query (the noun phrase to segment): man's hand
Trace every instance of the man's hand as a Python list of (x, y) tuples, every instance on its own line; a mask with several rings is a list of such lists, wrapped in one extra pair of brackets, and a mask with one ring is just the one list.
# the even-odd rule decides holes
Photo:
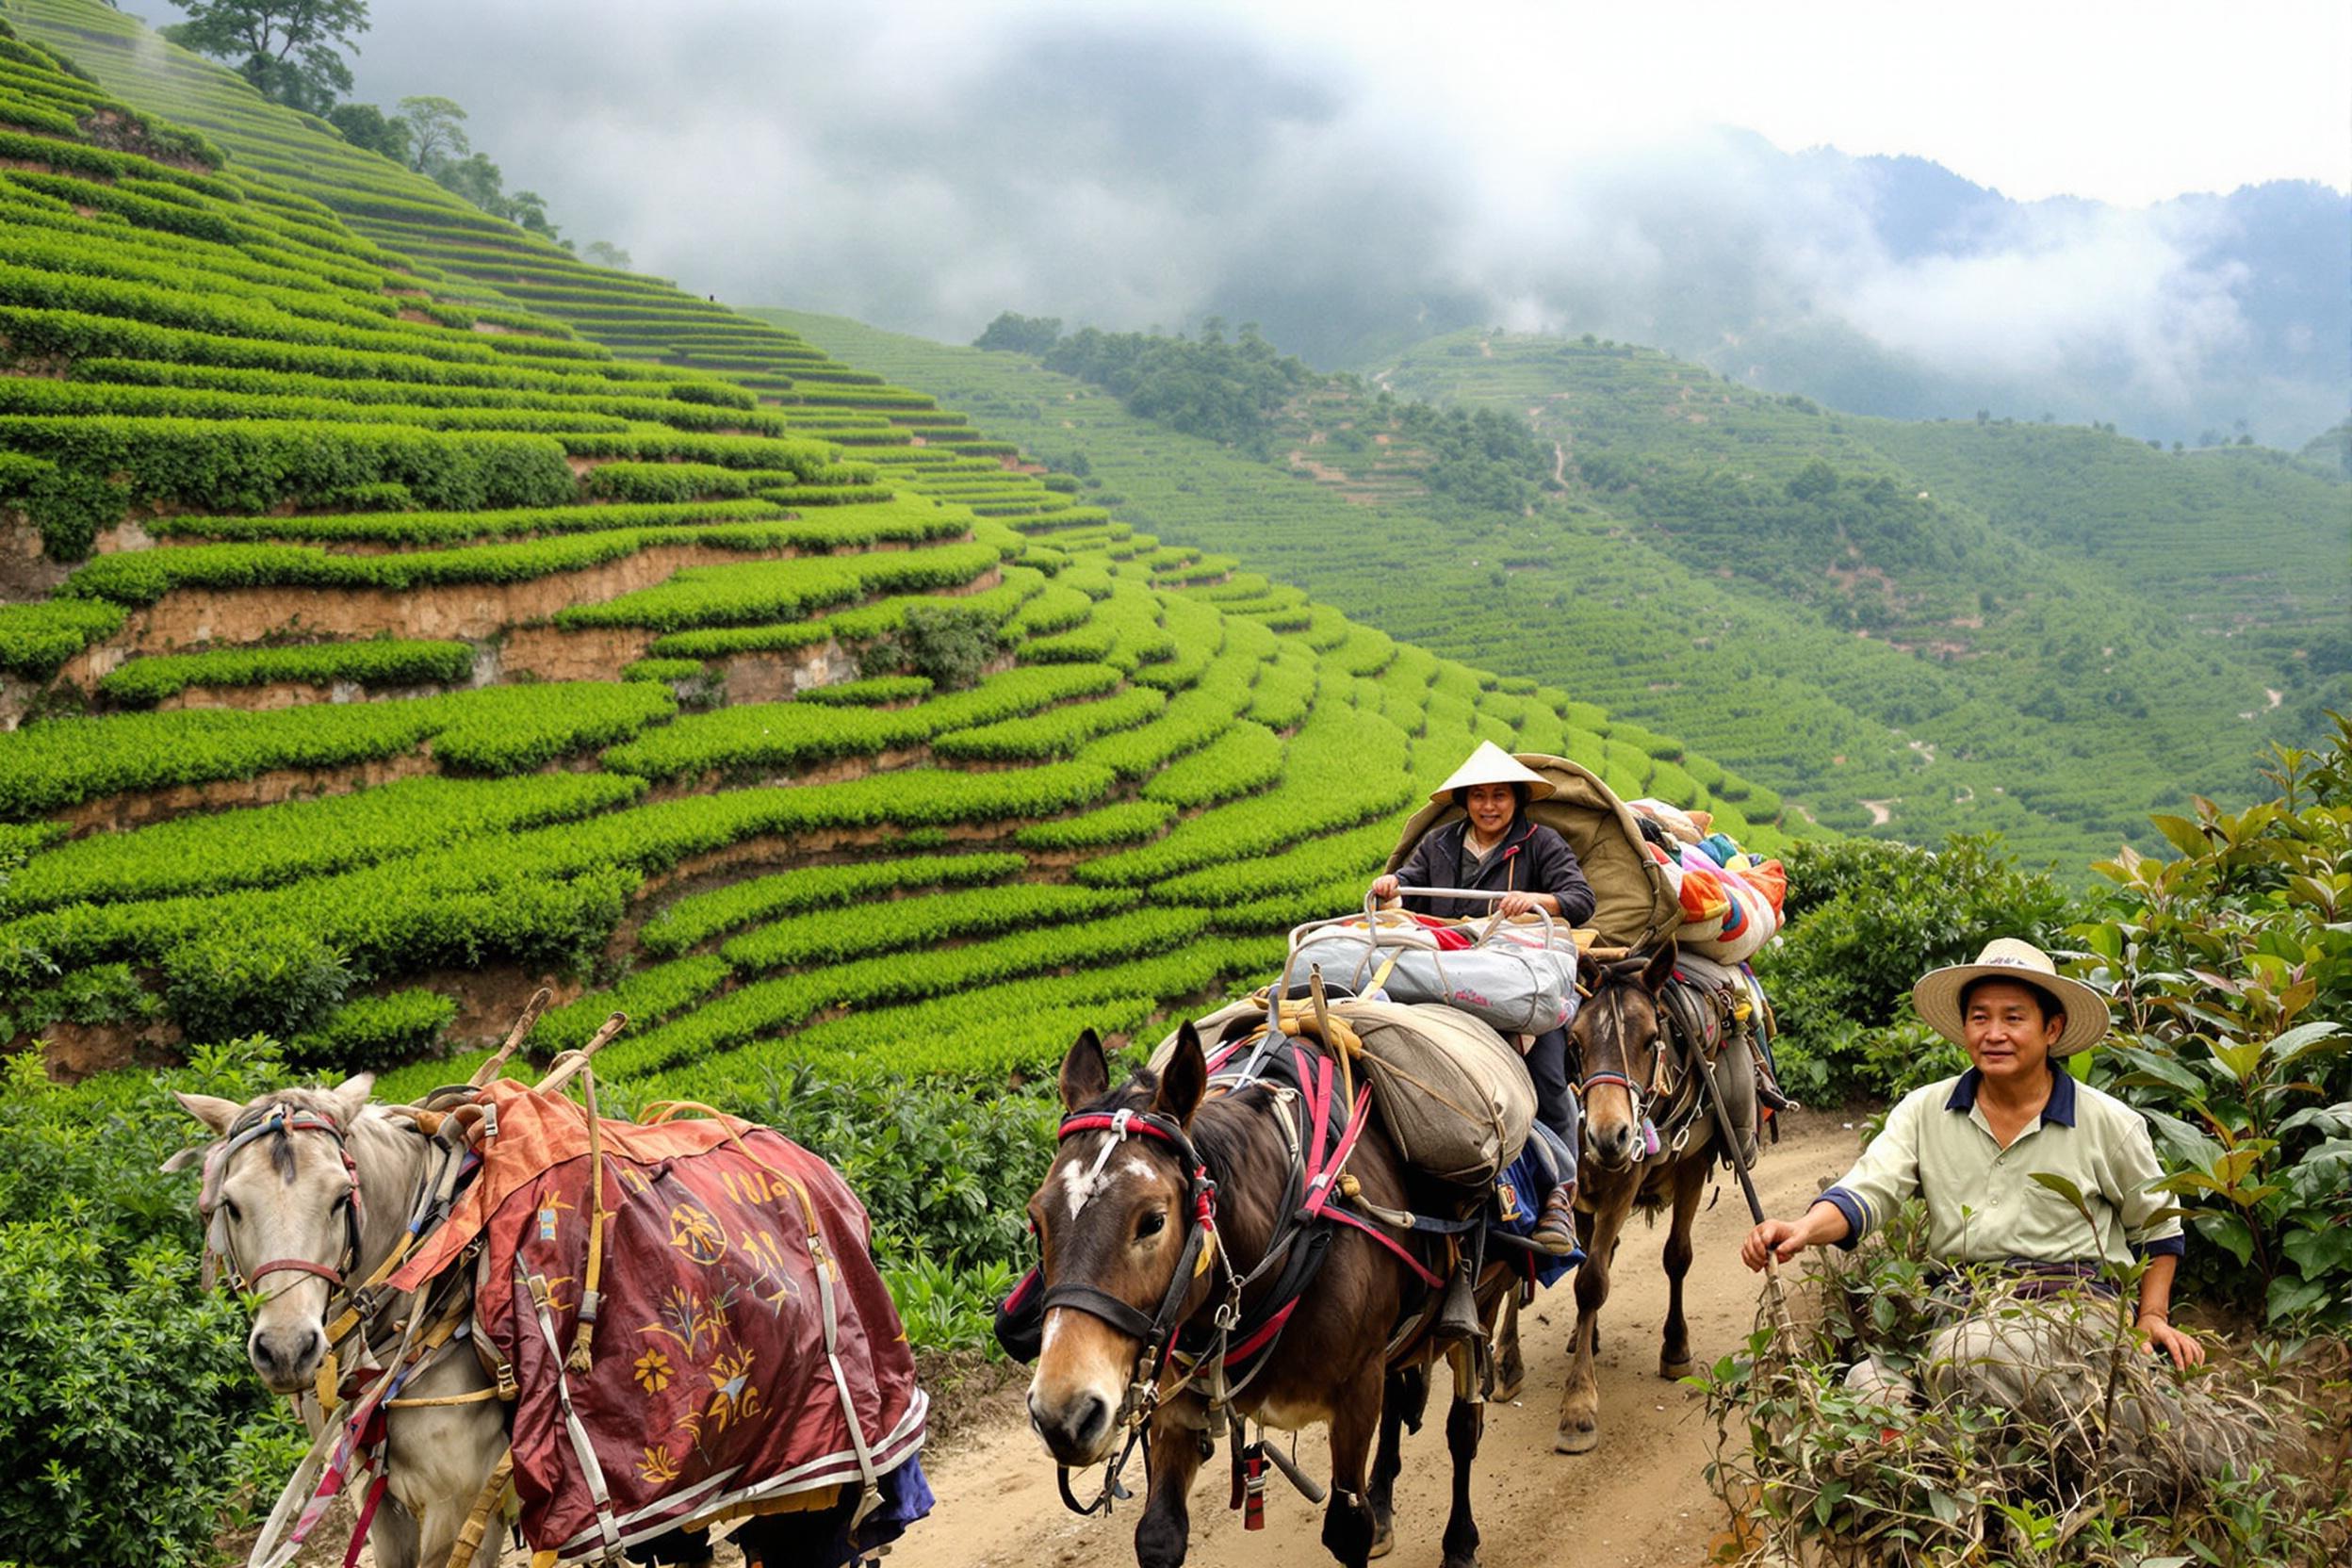
[(1400, 885), (1397, 877), (1392, 874), (1383, 874), (1372, 883), (1369, 891), (1375, 899), (1384, 901), (1396, 897)]
[(1766, 1266), (1768, 1255), (1775, 1256), (1780, 1263), (1788, 1263), (1808, 1244), (1800, 1223), (1784, 1220), (1768, 1219), (1754, 1227), (1743, 1242), (1740, 1252), (1741, 1260), (1751, 1270), (1761, 1271)]
[(2200, 1341), (2174, 1328), (2166, 1318), (2150, 1314), (2143, 1314), (2138, 1320), (2135, 1328), (2159, 1350), (2170, 1358), (2175, 1366), (2183, 1370), (2204, 1363), (2206, 1354)]
[(1499, 911), (1506, 918), (1530, 913), (1541, 907), (1538, 895), (1523, 890), (1514, 890), (1505, 893), (1499, 903)]

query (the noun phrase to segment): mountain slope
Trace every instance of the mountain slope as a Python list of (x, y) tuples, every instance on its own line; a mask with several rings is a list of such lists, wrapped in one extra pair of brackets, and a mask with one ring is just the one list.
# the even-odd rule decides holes
[(1947, 831), (2000, 829), (2031, 857), (2072, 859), (2146, 831), (2139, 813), (2188, 785), (2227, 796), (2252, 787), (2248, 753), (2265, 735), (2295, 732), (2264, 704), (2278, 665), (2165, 637), (2145, 600), (2006, 535), (1972, 506), (1946, 499), (1815, 405), (1743, 392), (1649, 350), (1466, 335), (1431, 346), (1387, 379), (1400, 396), (1467, 397), (1525, 416), (1556, 443), (1569, 495), (1518, 518), (1389, 498), (1370, 507), (1347, 498), (1348, 487), (1253, 462), (1132, 418), (1105, 393), (1011, 355), (945, 348), (839, 320), (785, 314), (774, 318), (900, 379), (937, 387), (1060, 463), (1082, 458), (1133, 515), (1170, 538), (1235, 552), (1414, 642), (1544, 680), (1681, 736), (1787, 795), (1822, 823), (1932, 841)]
[[(1769, 848), (1779, 802), (1673, 741), (1551, 690), (1445, 661), (1118, 518), (925, 397), (655, 280), (596, 271), (512, 228), (470, 218), (388, 164), (343, 177), (354, 153), (92, 4), (45, 0), (19, 8), (74, 47), (74, 65), (2, 36), (14, 126), (0, 181), (0, 486), (15, 602), (0, 606), (0, 848), (15, 868), (0, 899), (0, 1000), (10, 1037), (76, 1072), (266, 1030), (307, 1070), (386, 1066), (393, 1095), (447, 1081), (543, 981), (564, 1000), (533, 1046), (575, 1045), (614, 1006), (637, 1024), (602, 1062), (615, 1095), (762, 1106), (791, 1074), (865, 1084), (907, 1075), (1002, 1082), (1059, 1055), (1083, 1022), (1119, 1030), (1272, 965), (1288, 924), (1353, 906), (1409, 808), (1480, 740), (1583, 757), (1624, 793), (1665, 792)], [(149, 118), (149, 92), (203, 122), (202, 138)]]

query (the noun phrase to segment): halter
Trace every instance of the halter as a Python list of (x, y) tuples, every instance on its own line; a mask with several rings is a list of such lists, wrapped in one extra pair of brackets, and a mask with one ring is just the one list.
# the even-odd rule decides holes
[[(1371, 1086), (1366, 1082), (1347, 1103), (1331, 1058), (1285, 1035), (1281, 1042), (1300, 1073), (1298, 1090), (1274, 1086), (1297, 1103), (1276, 1117), (1289, 1145), (1289, 1176), (1273, 1238), (1247, 1274), (1236, 1271), (1220, 1241), (1216, 1219), (1217, 1183), (1182, 1124), (1161, 1114), (1131, 1110), (1078, 1112), (1063, 1119), (1060, 1139), (1094, 1131), (1111, 1134), (1088, 1175), (1099, 1176), (1115, 1150), (1130, 1136), (1158, 1140), (1173, 1152), (1190, 1191), (1194, 1222), (1154, 1315), (1085, 1283), (1062, 1283), (1044, 1292), (1041, 1310), (1066, 1306), (1096, 1317), (1139, 1343), (1119, 1418), (1130, 1429), (1126, 1444), (1106, 1467), (1103, 1489), (1092, 1504), (1080, 1504), (1070, 1490), (1066, 1467), (1058, 1477), (1065, 1505), (1083, 1515), (1103, 1511), (1123, 1493), (1117, 1478), (1159, 1405), (1199, 1379), (1205, 1380), (1212, 1413), (1226, 1407), (1262, 1371), (1320, 1266), (1336, 1226), (1358, 1231), (1386, 1250), (1432, 1291), (1446, 1283), (1401, 1245), (1341, 1201), (1341, 1172), (1370, 1119)], [(1227, 1093), (1267, 1081), (1257, 1075), (1269, 1057), (1263, 1041), (1238, 1070), (1228, 1065), (1253, 1042), (1246, 1038), (1221, 1046), (1207, 1056), (1213, 1085)], [(1215, 1268), (1212, 1294), (1223, 1293), (1210, 1322), (1190, 1343), (1183, 1343), (1191, 1285)], [(1264, 1300), (1245, 1315), (1243, 1294), (1262, 1280), (1273, 1282)], [(1412, 1230), (1461, 1229), (1406, 1215)], [(1181, 1364), (1182, 1376), (1164, 1391), (1161, 1380), (1172, 1360)], [(1235, 1380), (1227, 1375), (1236, 1362), (1245, 1367)]]
[(239, 1150), (271, 1134), (323, 1133), (334, 1141), (349, 1184), (344, 1250), (337, 1263), (331, 1266), (302, 1258), (286, 1257), (267, 1260), (249, 1271), (240, 1271), (222, 1236), (222, 1244), (212, 1250), (221, 1262), (231, 1285), (240, 1293), (256, 1288), (262, 1280), (274, 1273), (288, 1272), (317, 1276), (337, 1290), (345, 1287), (348, 1272), (360, 1257), (364, 1219), (361, 1183), (343, 1129), (330, 1118), (284, 1103), (273, 1105), (266, 1117), (210, 1151), (205, 1157), (204, 1187), (199, 1205), (210, 1233), (220, 1200), (220, 1187), (230, 1160)]
[[(1067, 1466), (1057, 1469), (1057, 1480), (1065, 1505), (1084, 1516), (1107, 1510), (1116, 1496), (1125, 1494), (1117, 1478), (1147, 1429), (1161, 1398), (1160, 1384), (1185, 1316), (1184, 1301), (1195, 1280), (1214, 1265), (1230, 1280), (1231, 1271), (1217, 1242), (1215, 1181), (1182, 1123), (1165, 1115), (1124, 1108), (1112, 1112), (1081, 1112), (1063, 1119), (1057, 1141), (1095, 1131), (1110, 1134), (1088, 1176), (1098, 1177), (1114, 1151), (1131, 1136), (1150, 1138), (1166, 1145), (1175, 1156), (1186, 1184), (1194, 1217), (1183, 1250), (1153, 1315), (1148, 1316), (1132, 1305), (1087, 1283), (1067, 1282), (1048, 1288), (1041, 1303), (1046, 1312), (1064, 1306), (1094, 1316), (1140, 1343), (1118, 1419), (1128, 1429), (1126, 1441), (1106, 1470), (1103, 1490), (1091, 1504), (1080, 1504), (1069, 1485)], [(1230, 1300), (1219, 1315), (1221, 1329), (1236, 1304)]]
[[(1660, 1137), (1649, 1113), (1647, 1102), (1655, 1101), (1662, 1091), (1658, 1088), (1666, 1044), (1671, 1036), (1671, 1023), (1663, 1005), (1656, 996), (1642, 990), (1650, 1003), (1658, 1031), (1652, 1049), (1651, 1083), (1646, 1088), (1624, 1072), (1602, 1070), (1582, 1075), (1577, 1089), (1580, 1101), (1595, 1086), (1611, 1086), (1623, 1087), (1629, 1097), (1633, 1117), (1641, 1130), (1644, 1160), (1660, 1152)], [(1612, 1007), (1609, 1014), (1621, 1065), (1630, 1067), (1624, 1047), (1622, 1008)]]

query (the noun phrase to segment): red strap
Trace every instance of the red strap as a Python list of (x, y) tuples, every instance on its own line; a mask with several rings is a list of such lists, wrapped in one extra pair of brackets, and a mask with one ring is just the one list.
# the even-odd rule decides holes
[(315, 1275), (338, 1287), (345, 1283), (343, 1271), (327, 1266), (298, 1258), (282, 1258), (265, 1262), (245, 1277), (248, 1286), (255, 1285), (270, 1273), (291, 1271)]
[(1328, 1168), (1323, 1160), (1324, 1144), (1329, 1128), (1332, 1092), (1331, 1057), (1321, 1053), (1309, 1053), (1303, 1046), (1293, 1044), (1302, 1086), (1308, 1090), (1311, 1111), (1310, 1135), (1302, 1154), (1304, 1173), (1310, 1188)]
[(358, 1515), (358, 1521), (342, 1568), (354, 1568), (360, 1559), (368, 1532), (382, 1497), (388, 1478), (381, 1469), (371, 1481)]
[(1332, 1188), (1364, 1127), (1372, 1086), (1367, 1083), (1359, 1093), (1348, 1125), (1333, 1150), (1328, 1165), (1309, 1181), (1302, 1211), (1309, 1219), (1319, 1217), (1331, 1200)]
[(1255, 1331), (1238, 1344), (1228, 1348), (1224, 1355), (1227, 1363), (1245, 1362), (1281, 1333), (1303, 1298), (1295, 1297)]
[(1444, 1286), (1445, 1281), (1428, 1268), (1399, 1243), (1363, 1218), (1345, 1209), (1333, 1208), (1327, 1211), (1331, 1218), (1357, 1229), (1386, 1248), (1405, 1264), (1429, 1288), (1436, 1289)]

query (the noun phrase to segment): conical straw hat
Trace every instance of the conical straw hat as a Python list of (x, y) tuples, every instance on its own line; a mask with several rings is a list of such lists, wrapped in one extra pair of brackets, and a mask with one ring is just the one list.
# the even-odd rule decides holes
[(1474, 785), (1500, 783), (1525, 785), (1529, 802), (1545, 799), (1557, 792), (1551, 781), (1517, 760), (1492, 742), (1481, 742), (1471, 757), (1429, 797), (1434, 802), (1448, 803), (1456, 790)]
[(1960, 997), (1964, 988), (1977, 979), (1994, 978), (2029, 985), (2046, 993), (2066, 1015), (2066, 1028), (2051, 1049), (2052, 1056), (2069, 1055), (2087, 1049), (2106, 1034), (2111, 1021), (2106, 999), (2091, 986), (2058, 974), (2053, 960), (2040, 949), (2019, 939), (2001, 938), (1987, 943), (1974, 963), (1944, 966), (1919, 978), (1913, 990), (1913, 1006), (1921, 1019), (1952, 1042), (1965, 1044)]

